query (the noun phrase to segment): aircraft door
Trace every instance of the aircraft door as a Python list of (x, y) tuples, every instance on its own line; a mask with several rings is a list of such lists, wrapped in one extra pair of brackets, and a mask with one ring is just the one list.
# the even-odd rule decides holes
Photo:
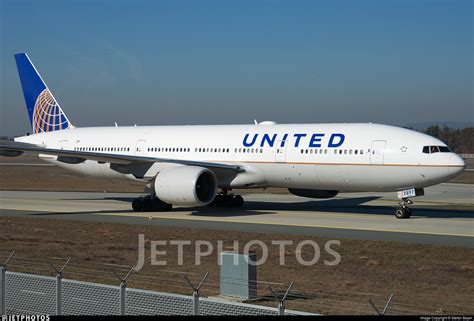
[(139, 156), (143, 156), (145, 151), (146, 140), (138, 140), (136, 144), (135, 153), (135, 155)]
[(278, 140), (276, 143), (275, 152), (275, 162), (278, 163), (285, 163), (286, 161), (286, 141), (282, 140)]
[(373, 164), (384, 164), (384, 152), (386, 144), (386, 140), (374, 140), (372, 143), (370, 159), (370, 163)]

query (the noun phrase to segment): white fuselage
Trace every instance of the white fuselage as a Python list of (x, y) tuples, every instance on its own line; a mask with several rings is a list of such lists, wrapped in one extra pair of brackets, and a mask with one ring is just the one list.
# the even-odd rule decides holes
[[(436, 138), (418, 132), (393, 126), (374, 124), (271, 124), (263, 125), (168, 126), (138, 127), (105, 127), (75, 128), (20, 137), (16, 141), (40, 144), (50, 148), (130, 155), (140, 155), (161, 158), (214, 162), (240, 165), (246, 170), (227, 181), (218, 181), (222, 188), (277, 187), (343, 191), (347, 192), (368, 191), (393, 191), (430, 186), (447, 180), (459, 174), (465, 167), (463, 160), (455, 153), (441, 152), (428, 154), (422, 152), (424, 146), (446, 146)], [(63, 167), (83, 174), (114, 179), (125, 178), (138, 179), (131, 175), (122, 174), (110, 168), (110, 164), (87, 160), (79, 164), (67, 164), (58, 162), (54, 156), (40, 155), (44, 159)], [(176, 165), (158, 164), (148, 170), (140, 179), (150, 181), (163, 167)], [(341, 134), (345, 137), (341, 145)]]

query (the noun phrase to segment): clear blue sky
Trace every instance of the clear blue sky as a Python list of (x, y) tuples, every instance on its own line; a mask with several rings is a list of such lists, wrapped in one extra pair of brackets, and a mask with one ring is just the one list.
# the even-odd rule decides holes
[(27, 52), (72, 122), (77, 126), (112, 125), (115, 121), (122, 125), (250, 123), (255, 119), (282, 122), (378, 122), (396, 124), (443, 120), (458, 121), (472, 121), (474, 117), (473, 96), (473, 28), (473, 1), (374, 1), (178, 1), (47, 1), (0, 0), (0, 87), (0, 134), (21, 134), (30, 128), (13, 56), (16, 52)]

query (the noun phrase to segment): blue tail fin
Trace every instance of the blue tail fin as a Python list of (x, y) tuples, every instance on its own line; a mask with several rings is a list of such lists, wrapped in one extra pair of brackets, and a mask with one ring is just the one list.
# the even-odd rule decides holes
[(15, 58), (27, 108), (33, 133), (47, 132), (61, 130), (73, 127), (54, 97), (31, 62), (27, 54), (23, 53), (15, 54)]

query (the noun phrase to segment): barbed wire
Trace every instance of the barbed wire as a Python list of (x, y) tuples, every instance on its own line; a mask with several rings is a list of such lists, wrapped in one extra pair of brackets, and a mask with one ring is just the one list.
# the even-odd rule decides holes
[[(321, 310), (326, 310), (330, 307), (338, 306), (336, 311), (354, 313), (354, 309), (359, 312), (368, 313), (374, 312), (367, 300), (371, 298), (376, 305), (384, 306), (386, 293), (372, 293), (343, 291), (344, 293), (333, 292), (328, 290), (305, 290), (301, 292), (293, 292), (288, 297), (290, 306), (293, 301), (298, 301), (298, 306), (307, 306), (314, 310), (320, 307)], [(170, 288), (182, 290), (182, 293), (189, 293), (189, 288), (184, 281), (183, 275), (198, 280), (202, 277), (202, 273), (164, 269), (159, 269), (155, 272), (150, 270), (151, 266), (132, 274), (130, 284), (144, 284), (148, 288), (155, 288), (165, 289)], [(113, 284), (118, 284), (113, 271), (130, 270), (130, 265), (106, 262), (83, 261), (72, 261), (65, 271), (66, 275), (80, 278), (84, 280), (92, 279)], [(389, 314), (419, 314), (442, 311), (444, 313), (472, 313), (474, 304), (455, 304), (423, 299), (423, 304), (401, 301), (397, 298), (390, 306)], [(276, 292), (284, 291), (289, 283), (268, 281), (264, 280), (250, 281), (238, 278), (230, 278), (218, 279), (210, 277), (203, 286), (203, 291), (218, 292), (222, 285), (253, 285), (260, 293), (259, 299), (269, 301), (273, 300), (266, 287), (271, 286), (277, 287)], [(51, 261), (64, 262), (67, 258), (58, 257), (36, 258), (15, 255), (14, 259), (9, 264), (9, 269), (21, 271), (32, 271), (48, 275), (55, 273), (51, 266)], [(7, 256), (12, 250), (0, 249), (0, 257)]]

